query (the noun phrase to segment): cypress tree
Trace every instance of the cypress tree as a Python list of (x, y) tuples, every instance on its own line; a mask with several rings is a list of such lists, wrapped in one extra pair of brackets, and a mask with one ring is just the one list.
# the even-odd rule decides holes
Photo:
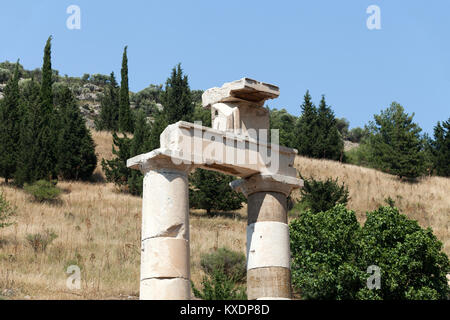
[(18, 155), (18, 143), (20, 135), (20, 108), (19, 104), (20, 100), (19, 83), (19, 62), (17, 61), (13, 75), (9, 80), (4, 91), (4, 97), (2, 101), (0, 101), (0, 176), (4, 177), (7, 184), (10, 178), (12, 178), (16, 170)]
[(97, 164), (97, 157), (95, 153), (95, 146), (89, 130), (87, 129), (85, 121), (76, 103), (74, 96), (68, 87), (64, 86), (60, 91), (55, 100), (59, 101), (59, 116), (61, 125), (61, 129), (58, 136), (57, 146), (58, 156), (56, 168), (59, 175), (65, 179), (86, 180), (90, 178)]
[(99, 117), (95, 119), (95, 126), (97, 130), (118, 131), (119, 127), (119, 90), (118, 85), (115, 78), (114, 72), (112, 72), (108, 83), (104, 90), (104, 95), (101, 101), (101, 105)]
[[(133, 138), (131, 142), (130, 152), (130, 156), (132, 157), (140, 154), (149, 152), (154, 149), (149, 138), (151, 134), (151, 128), (147, 122), (144, 111), (140, 110), (137, 115), (137, 116)], [(142, 195), (143, 185), (143, 175), (140, 171), (132, 170), (130, 175), (128, 179), (128, 189), (131, 194), (138, 195)]]
[(144, 153), (148, 152), (154, 149), (151, 145), (151, 141), (149, 138), (152, 130), (146, 120), (144, 112), (140, 111), (137, 116), (133, 138), (126, 137), (126, 133), (123, 137), (119, 137), (115, 132), (113, 135), (113, 153), (116, 157), (111, 160), (102, 159), (102, 166), (108, 181), (114, 183), (120, 188), (125, 190), (134, 195), (141, 195), (142, 191), (143, 175), (138, 171), (127, 168), (126, 163), (129, 158)]
[(40, 108), (38, 114), (37, 150), (38, 152), (34, 159), (38, 164), (36, 179), (53, 179), (56, 175), (55, 169), (56, 159), (55, 145), (57, 134), (57, 123), (55, 117), (53, 103), (51, 56), (51, 43), (52, 37), (50, 36), (47, 41), (44, 51), (44, 59), (42, 70), (42, 80), (40, 92)]
[(133, 132), (133, 120), (131, 111), (130, 106), (129, 94), (128, 77), (128, 67), (127, 50), (127, 46), (125, 46), (123, 54), (121, 74), (121, 83), (119, 101), (119, 130), (122, 132)]
[(193, 103), (187, 75), (183, 75), (183, 71), (181, 68), (181, 63), (172, 69), (171, 77), (166, 80), (165, 90), (161, 95), (161, 101), (164, 108), (164, 113), (168, 124), (171, 124), (181, 120), (186, 121), (192, 121), (195, 107)]
[(318, 137), (317, 122), (317, 109), (313, 103), (310, 94), (308, 90), (304, 96), (304, 101), (301, 107), (302, 113), (297, 121), (296, 128), (296, 148), (300, 155), (310, 157), (314, 156), (315, 145)]
[(26, 183), (37, 181), (39, 164), (35, 160), (38, 153), (37, 138), (39, 127), (38, 115), (40, 110), (40, 84), (32, 79), (26, 83), (21, 93), (20, 105), (22, 117), (20, 124), (20, 130), (18, 146), (17, 168), (14, 177), (14, 181), (19, 187)]
[(431, 143), (432, 149), (432, 154), (434, 169), (437, 175), (448, 177), (450, 176), (450, 117), (447, 121), (443, 121), (442, 124), (438, 122), (434, 129), (434, 139)]

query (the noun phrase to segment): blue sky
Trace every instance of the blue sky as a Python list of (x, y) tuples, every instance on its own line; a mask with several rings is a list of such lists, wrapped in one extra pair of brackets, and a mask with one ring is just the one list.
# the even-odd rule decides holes
[[(280, 98), (267, 104), (273, 108), (286, 108), (290, 113), (298, 115), (304, 93), (308, 88), (317, 104), (323, 93), (338, 117), (345, 117), (350, 121), (351, 127), (362, 126), (393, 101), (401, 103), (409, 113), (415, 112), (415, 119), (425, 131), (431, 133), (435, 123), (450, 117), (450, 2), (446, 0), (421, 1), (337, 0), (298, 1), (234, 0), (221, 1), (209, 0), (114, 1), (16, 0), (3, 0), (0, 5), (0, 28), (1, 32), (0, 61), (21, 59), (21, 63), (30, 70), (41, 66), (43, 48), (48, 35), (53, 35), (53, 67), (59, 70), (61, 75), (80, 76), (85, 73), (119, 74), (123, 47), (128, 44), (130, 90), (138, 91), (153, 83), (164, 83), (172, 67), (179, 62), (189, 77), (191, 89), (207, 89), (245, 76), (278, 85), (281, 92)], [(81, 30), (70, 30), (66, 27), (67, 7), (74, 4), (81, 8)], [(370, 5), (378, 5), (381, 10), (381, 30), (368, 30), (366, 9)]]

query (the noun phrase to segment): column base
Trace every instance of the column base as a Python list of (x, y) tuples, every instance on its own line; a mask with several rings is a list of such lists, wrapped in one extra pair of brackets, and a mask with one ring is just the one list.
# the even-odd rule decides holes
[(140, 300), (190, 300), (191, 296), (191, 285), (189, 280), (180, 278), (176, 278), (172, 279), (146, 279), (141, 281), (140, 288)]
[(247, 292), (248, 300), (265, 299), (292, 299), (291, 280), (291, 273), (290, 269), (282, 267), (268, 267), (264, 268), (258, 268), (247, 270)]

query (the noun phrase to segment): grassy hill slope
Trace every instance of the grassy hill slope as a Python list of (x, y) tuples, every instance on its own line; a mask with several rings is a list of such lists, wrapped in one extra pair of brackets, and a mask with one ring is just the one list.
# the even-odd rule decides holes
[[(117, 192), (114, 185), (102, 182), (103, 173), (99, 164), (96, 170), (97, 183), (62, 182), (58, 184), (64, 191), (58, 204), (41, 204), (33, 202), (23, 191), (6, 185), (0, 180), (0, 189), (11, 203), (17, 207), (16, 225), (0, 230), (0, 295), (15, 299), (29, 298), (34, 299), (137, 299), (139, 288), (141, 206), (140, 198)], [(304, 176), (313, 176), (317, 178), (337, 177), (349, 187), (350, 197), (349, 208), (356, 210), (362, 222), (364, 211), (376, 209), (389, 196), (394, 199), (399, 207), (412, 218), (419, 220), (422, 226), (431, 226), (439, 239), (445, 243), (445, 251), (450, 254), (450, 179), (434, 177), (425, 178), (414, 184), (401, 182), (395, 177), (370, 169), (323, 160), (314, 160), (298, 157), (295, 165)], [(225, 245), (233, 250), (245, 252), (246, 238), (246, 213), (243, 209), (236, 213), (209, 218), (201, 211), (191, 211), (191, 272), (194, 283), (199, 287), (201, 280), (200, 255)], [(38, 233), (44, 234), (47, 229), (53, 230), (58, 236), (45, 252), (35, 252), (27, 239), (27, 235)], [(93, 132), (99, 158), (111, 158), (112, 137), (108, 132)], [(67, 275), (66, 270), (69, 265), (81, 266), (82, 291), (69, 291), (66, 286)]]

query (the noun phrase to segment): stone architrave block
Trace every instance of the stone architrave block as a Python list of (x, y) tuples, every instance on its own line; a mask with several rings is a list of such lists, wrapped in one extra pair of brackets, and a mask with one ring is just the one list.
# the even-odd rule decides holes
[(128, 160), (127, 164), (129, 168), (140, 169), (150, 159), (161, 157), (170, 158), (176, 163), (183, 163), (245, 178), (258, 173), (291, 177), (296, 177), (297, 171), (293, 166), (297, 150), (278, 145), (265, 143), (251, 138), (220, 131), (187, 122), (181, 121), (167, 127), (161, 135), (160, 148), (149, 153), (137, 156)]

